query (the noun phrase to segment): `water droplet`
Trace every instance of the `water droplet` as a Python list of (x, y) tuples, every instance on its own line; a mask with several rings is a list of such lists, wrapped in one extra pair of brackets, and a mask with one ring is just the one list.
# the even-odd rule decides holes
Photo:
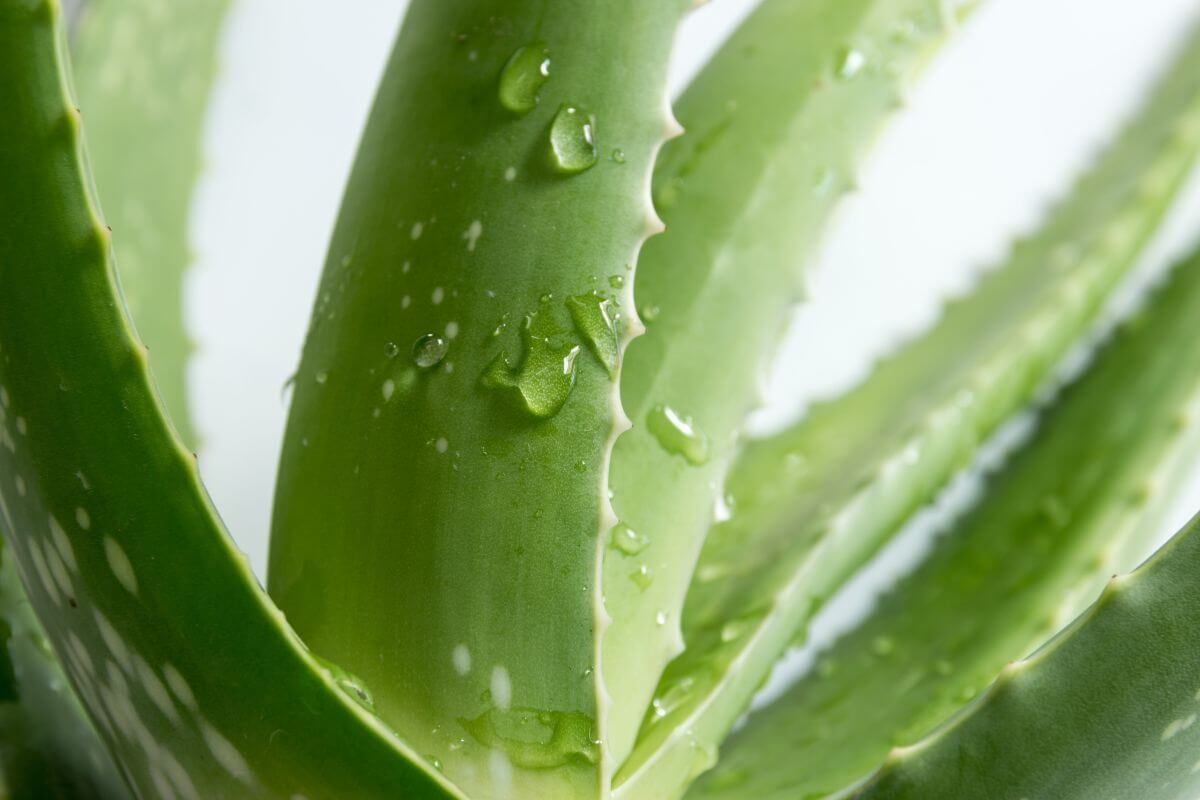
[(647, 564), (641, 564), (630, 574), (630, 578), (640, 590), (645, 591), (653, 583), (653, 571)]
[(609, 285), (614, 289), (620, 289), (624, 287), (625, 279), (623, 275), (616, 274), (609, 276), (608, 281)]
[(851, 47), (844, 48), (839, 52), (836, 71), (839, 78), (846, 79), (850, 79), (858, 75), (865, 65), (866, 61), (864, 54), (856, 48)]
[(663, 626), (666, 624), (668, 617), (665, 611), (658, 611), (655, 616), (655, 621), (658, 626)]
[(344, 692), (360, 705), (369, 711), (374, 712), (374, 701), (371, 693), (362, 680), (353, 675), (339, 666), (315, 655), (313, 657), (321, 668), (325, 671), (339, 689)]
[(695, 428), (690, 417), (682, 416), (670, 407), (663, 405), (656, 405), (647, 416), (647, 426), (664, 450), (670, 453), (682, 456), (693, 465), (701, 465), (707, 462), (709, 455), (709, 441), (703, 433)]
[(673, 682), (653, 699), (651, 705), (651, 713), (655, 719), (661, 719), (680, 707), (692, 693), (697, 683), (693, 676), (688, 675)]
[(613, 161), (619, 164), (625, 163), (626, 157), (624, 152), (621, 148), (617, 148), (612, 151), (611, 157)]
[(416, 365), (422, 368), (429, 368), (435, 366), (443, 360), (448, 350), (448, 344), (446, 340), (434, 333), (427, 333), (417, 339), (413, 347), (413, 358)]
[(550, 148), (553, 166), (563, 173), (574, 174), (584, 171), (594, 166), (597, 160), (597, 148), (595, 138), (595, 118), (574, 106), (564, 104), (559, 109), (552, 123), (550, 131)]
[(612, 529), (610, 542), (613, 547), (626, 554), (632, 556), (640, 554), (649, 544), (649, 538), (635, 531), (625, 523), (620, 522)]
[(480, 379), (485, 387), (505, 391), (516, 401), (519, 408), (537, 417), (547, 418), (557, 413), (565, 403), (575, 383), (575, 362), (581, 347), (577, 344), (564, 340), (564, 331), (558, 329), (549, 314), (539, 312), (527, 316), (522, 332), (524, 347), (523, 357), (518, 367), (510, 363), (507, 352), (502, 352), (488, 365)]
[(642, 321), (647, 324), (652, 322), (658, 317), (661, 312), (660, 308), (656, 305), (645, 305), (639, 311), (639, 315)]
[(435, 769), (440, 772), (443, 771), (443, 766), (441, 761), (436, 757), (432, 755), (426, 754), (424, 757), (429, 764)]
[(548, 49), (544, 43), (536, 42), (518, 48), (509, 59), (502, 70), (498, 86), (498, 94), (500, 102), (507, 110), (517, 114), (525, 114), (535, 109), (539, 102), (539, 92), (550, 76), (550, 61)]
[(610, 377), (615, 378), (619, 362), (619, 351), (615, 304), (612, 300), (593, 294), (587, 294), (569, 298), (567, 305), (576, 328), (591, 350), (607, 371)]
[(581, 760), (592, 765), (598, 762), (599, 754), (594, 719), (580, 712), (547, 711), (524, 708), (500, 709), (494, 707), (477, 718), (462, 721), (463, 727), (478, 741), (486, 747), (502, 750), (514, 765), (531, 769), (546, 769)]
[(389, 358), (395, 358), (399, 352), (399, 346), (394, 342), (388, 341), (384, 347), (385, 355)]
[(316, 383), (322, 385), (326, 383), (328, 379), (328, 372), (321, 371), (316, 373), (315, 378)]

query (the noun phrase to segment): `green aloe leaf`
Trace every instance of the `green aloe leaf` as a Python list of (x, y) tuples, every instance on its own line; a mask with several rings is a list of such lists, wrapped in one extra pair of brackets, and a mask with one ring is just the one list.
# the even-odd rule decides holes
[(0, 542), (0, 796), (17, 800), (71, 800), (82, 797), (117, 800), (130, 797), (123, 781), (62, 672), (61, 667), (32, 610), (7, 549)]
[(1198, 437), (1193, 417), (1200, 404), (1200, 341), (1189, 334), (1200, 311), (1200, 254), (1181, 267), (1146, 307), (1102, 350), (1088, 370), (1041, 418), (1035, 434), (987, 484), (985, 496), (938, 540), (926, 562), (881, 599), (867, 620), (822, 655), (815, 669), (732, 737), (720, 766), (696, 787), (695, 798), (786, 798), (827, 796), (863, 777), (883, 761), (891, 747), (912, 742), (948, 718), (991, 681), (1007, 662), (1028, 653), (1093, 601), (1108, 576), (1131, 565), (1153, 537), (1168, 495), (1193, 463)]
[[(612, 458), (614, 505), (622, 524), (612, 530), (604, 567), (604, 588), (613, 622), (603, 637), (603, 659), (615, 703), (609, 732), (619, 758), (629, 753), (664, 666), (684, 648), (679, 626), (684, 597), (747, 412), (758, 402), (757, 387), (795, 303), (802, 297), (804, 272), (836, 203), (854, 182), (854, 172), (884, 120), (900, 105), (906, 82), (951, 29), (966, 5), (928, 0), (766, 0), (749, 16), (680, 98), (675, 109), (688, 133), (665, 147), (654, 176), (654, 199), (667, 224), (666, 234), (649, 241), (639, 261), (635, 299), (649, 331), (631, 345), (622, 379), (622, 399), (635, 427), (619, 438)], [(706, 733), (693, 740), (681, 727), (670, 742), (646, 735), (616, 779), (622, 785), (652, 757), (672, 763), (653, 768), (662, 782), (644, 788), (654, 798), (675, 790), (713, 758), (713, 737)], [(618, 791), (629, 797), (644, 790), (628, 784)]]
[(639, 329), (630, 301), (632, 269), (643, 241), (661, 227), (647, 196), (652, 162), (663, 140), (676, 129), (666, 104), (666, 69), (673, 36), (686, 1), (417, 0), (410, 7), (359, 151), (331, 247), (299, 370), (282, 461), (272, 540), (270, 589), (307, 643), (365, 679), (381, 717), (438, 762), (470, 794), (529, 798), (603, 795), (612, 769), (607, 743), (607, 707), (620, 698), (596, 652), (608, 620), (597, 573), (612, 515), (607, 490), (611, 442), (627, 426), (616, 385), (624, 343)]
[[(105, 192), (110, 219), (121, 232), (119, 262), (124, 279), (124, 297), (144, 342), (155, 350), (155, 379), (176, 427), (186, 441), (194, 441), (186, 408), (185, 364), (190, 350), (182, 323), (182, 276), (190, 260), (186, 242), (187, 208), (200, 155), (200, 133), (214, 63), (218, 33), (227, 2), (174, 3), (171, 14), (158, 13), (151, 4), (92, 3), (71, 36), (78, 91), (88, 118), (91, 164)], [(5, 712), (13, 726), (2, 732), (6, 783), (15, 797), (58, 791), (53, 785), (91, 785), (91, 793), (125, 797), (121, 779), (77, 701), (72, 696), (50, 648), (29, 645), (45, 640), (15, 574), (0, 587), (6, 623), (21, 632), (9, 642), (24, 687), (13, 685), (9, 701), (18, 705)], [(148, 47), (131, 47), (133, 42), (152, 42)]]
[(203, 120), (216, 65), (218, 36), (229, 0), (171, 0), (168, 13), (152, 2), (91, 1), (84, 4), (72, 32), (71, 47), (76, 94), (87, 125), (86, 135), (90, 161), (107, 222), (112, 228), (123, 297), (140, 337), (153, 354), (155, 384), (183, 441), (196, 447), (187, 407), (186, 370), (192, 345), (183, 324), (183, 278), (191, 260), (187, 224), (193, 184), (200, 169)]
[(779, 655), (820, 605), (908, 516), (969, 459), (981, 439), (1028, 398), (1087, 325), (1116, 281), (1127, 271), (1192, 164), (1198, 142), (1179, 134), (1200, 105), (1199, 49), (1192, 47), (1162, 83), (1147, 107), (1037, 235), (1017, 246), (1008, 262), (987, 276), (973, 293), (949, 306), (938, 326), (880, 366), (864, 384), (835, 401), (817, 407), (794, 428), (745, 448), (726, 485), (733, 517), (716, 525), (705, 544), (684, 614), (685, 653), (668, 667), (646, 720), (639, 747), (645, 758), (631, 760), (651, 783), (664, 773), (658, 765), (675, 748), (715, 745), (734, 722)]
[(100, 220), (83, 153), (80, 119), (69, 90), (59, 5), (52, 0), (15, 0), (0, 5), (0, 103), (7, 117), (0, 138), (0, 217), (6, 221), (0, 240), (0, 439), (0, 523), (32, 606), (75, 690), (136, 794), (159, 797), (455, 797), (449, 785), (360, 706), (350, 677), (319, 665), (304, 649), (262, 592), (221, 526), (199, 482), (193, 459), (175, 437), (151, 383), (146, 353), (134, 336), (116, 290), (110, 233)]
[[(1194, 725), (1200, 716), (1200, 596), (1196, 589), (1200, 560), (1200, 521), (1198, 517), (1134, 574), (1113, 578), (1093, 607), (1049, 643), (1025, 659), (1009, 664), (988, 691), (958, 716), (915, 745), (893, 750), (883, 767), (854, 797), (922, 800), (992, 798), (1001, 786), (1005, 796), (1127, 800), (1187, 800), (1200, 791), (1200, 726)], [(1175, 318), (1171, 339), (1156, 339), (1160, 375), (1173, 369), (1161, 343), (1170, 340), (1193, 376), (1198, 368), (1193, 324), (1200, 311), (1200, 257), (1196, 257), (1139, 322), (1143, 332), (1162, 331), (1161, 315)], [(1195, 404), (1182, 417), (1170, 418), (1151, 413), (1136, 425), (1161, 430), (1194, 420)], [(1127, 378), (1140, 369), (1136, 362), (1125, 362)], [(1110, 459), (1121, 460), (1124, 454), (1111, 450)], [(1138, 416), (1125, 406), (1126, 416)]]

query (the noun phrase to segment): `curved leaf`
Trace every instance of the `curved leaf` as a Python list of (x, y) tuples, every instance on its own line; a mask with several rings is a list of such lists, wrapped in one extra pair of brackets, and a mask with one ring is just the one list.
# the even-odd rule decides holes
[(137, 794), (159, 797), (439, 797), (457, 796), (424, 762), (414, 757), (308, 656), (256, 583), (224, 532), (199, 483), (194, 461), (175, 438), (151, 386), (145, 351), (135, 339), (115, 291), (109, 232), (99, 220), (82, 152), (80, 122), (68, 90), (59, 5), (51, 0), (17, 0), (0, 5), (0, 105), (8, 116), (0, 137), (0, 274), (0, 524), (31, 602), (75, 689)]
[(1166, 77), (1142, 113), (1035, 235), (1017, 246), (1006, 264), (986, 276), (974, 292), (949, 306), (939, 325), (879, 366), (866, 382), (837, 400), (819, 406), (792, 429), (745, 447), (727, 483), (733, 517), (715, 526), (705, 544), (683, 616), (688, 650), (667, 669), (642, 735), (648, 743), (687, 730), (700, 742), (717, 743), (743, 710), (775, 660), (820, 605), (910, 514), (967, 462), (981, 439), (1029, 398), (1092, 319), (1112, 287), (1130, 267), (1193, 163), (1197, 142), (1175, 135), (1200, 105), (1200, 49), (1192, 48)]
[[(604, 587), (613, 621), (603, 641), (603, 660), (616, 702), (610, 731), (617, 756), (628, 755), (665, 664), (682, 650), (679, 612), (746, 415), (757, 400), (757, 386), (802, 289), (803, 274), (833, 208), (853, 182), (855, 169), (887, 115), (899, 105), (905, 82), (954, 24), (957, 4), (928, 0), (766, 0), (748, 17), (677, 102), (677, 113), (689, 133), (665, 147), (654, 176), (655, 202), (667, 223), (667, 233), (649, 241), (640, 260), (635, 296), (649, 331), (632, 344), (623, 376), (622, 399), (635, 427), (617, 440), (612, 469), (615, 508), (623, 524), (610, 533), (612, 545), (604, 563)], [(691, 740), (689, 725), (642, 732), (636, 750), (617, 775), (622, 796), (667, 797), (712, 760), (714, 737), (706, 732)], [(653, 757), (657, 782), (638, 790), (630, 780)]]
[(654, 154), (674, 126), (665, 102), (667, 59), (684, 1), (417, 0), (410, 8), (359, 151), (327, 262), (299, 372), (279, 478), (270, 570), (271, 591), (311, 646), (365, 678), (382, 717), (441, 764), (469, 793), (491, 797), (585, 797), (605, 794), (612, 766), (607, 733), (612, 671), (600, 668), (596, 643), (608, 621), (596, 572), (612, 517), (607, 492), (609, 452), (616, 434), (627, 426), (615, 383), (625, 343), (639, 328), (628, 307), (632, 268), (643, 240), (660, 227), (646, 192)]
[(1200, 560), (1200, 519), (1195, 519), (1160, 552), (1131, 576), (1114, 577), (1094, 606), (1056, 638), (1027, 659), (1010, 664), (980, 700), (927, 739), (911, 747), (894, 750), (883, 769), (854, 797), (921, 800), (991, 798), (1001, 786), (1010, 797), (1046, 796), (1068, 800), (1102, 797), (1114, 800), (1187, 800), (1200, 791), (1198, 762), (1200, 697), (1200, 594), (1195, 591)]
[(854, 782), (880, 764), (892, 746), (910, 742), (937, 726), (983, 689), (1007, 662), (1030, 652), (1090, 602), (1113, 572), (1126, 567), (1152, 540), (1168, 493), (1193, 464), (1199, 432), (1189, 417), (1200, 407), (1200, 340), (1189, 334), (1200, 311), (1200, 259), (1185, 264), (1140, 315), (1099, 352), (1091, 368), (1044, 414), (1035, 434), (988, 483), (982, 500), (938, 540), (926, 562), (883, 597), (867, 620), (821, 656), (817, 668), (733, 736), (720, 766), (696, 788), (696, 798), (765, 798), (824, 797)]

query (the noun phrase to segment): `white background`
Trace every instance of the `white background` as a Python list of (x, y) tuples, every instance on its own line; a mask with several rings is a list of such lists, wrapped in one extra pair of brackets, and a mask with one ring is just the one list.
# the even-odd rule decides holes
[[(861, 190), (844, 204), (812, 274), (812, 300), (799, 311), (754, 428), (762, 431), (796, 416), (810, 399), (845, 387), (862, 375), (870, 361), (931, 322), (944, 298), (969, 286), (974, 274), (999, 259), (1012, 235), (1030, 228), (1137, 100), (1190, 22), (1200, 16), (1200, 0), (990, 0), (925, 74), (860, 175)], [(286, 410), (281, 390), (296, 364), (334, 215), (370, 100), (405, 4), (380, 0), (236, 0), (224, 34), (221, 67), (205, 140), (206, 165), (194, 207), (192, 240), (199, 259), (189, 281), (188, 323), (201, 348), (191, 374), (193, 406), (203, 438), (200, 464), (211, 494), (238, 542), (263, 575), (273, 484)], [(928, 514), (881, 557), (817, 626), (812, 641), (819, 644), (866, 607), (872, 592), (912, 561), (933, 523)], [(680, 87), (753, 3), (746, 0), (713, 0), (690, 17), (678, 41), (673, 85)], [(1200, 180), (1196, 180), (1146, 260), (1146, 269), (1158, 268), (1200, 236)], [(1200, 507), (1200, 484), (1181, 497), (1167, 524), (1172, 530)]]

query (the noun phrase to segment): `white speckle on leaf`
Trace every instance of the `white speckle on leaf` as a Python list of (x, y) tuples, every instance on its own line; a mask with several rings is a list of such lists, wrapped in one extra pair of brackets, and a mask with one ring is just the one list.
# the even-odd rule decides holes
[(460, 675), (465, 675), (470, 671), (471, 665), (471, 657), (470, 652), (465, 644), (459, 644), (453, 649), (452, 660), (456, 672)]
[(394, 394), (396, 388), (395, 383), (392, 379), (386, 379), (383, 383), (381, 389), (382, 395), (385, 402), (389, 401)]
[(472, 221), (466, 231), (462, 234), (462, 238), (467, 241), (467, 250), (473, 252), (476, 248), (477, 243), (483, 231), (483, 227), (481, 221), (477, 219)]
[(436, 287), (433, 291), (431, 297), (431, 301), (434, 305), (438, 305), (444, 300), (444, 291), (443, 287)]
[(1172, 738), (1181, 732), (1186, 730), (1192, 726), (1197, 719), (1197, 714), (1192, 714), (1184, 718), (1176, 719), (1166, 726), (1161, 735), (1161, 741), (1166, 741)]
[(505, 170), (504, 178), (505, 176), (505, 180), (510, 182), (515, 180), (517, 173), (516, 167), (510, 166)]
[(416, 240), (420, 238), (423, 232), (424, 226), (423, 222), (415, 222), (412, 227), (410, 233), (412, 239)]
[(510, 707), (512, 699), (512, 689), (510, 676), (506, 668), (501, 665), (496, 665), (492, 671), (490, 687), (493, 700), (499, 710), (506, 710)]
[(444, 437), (439, 437), (435, 442), (435, 447), (438, 453), (443, 453), (447, 452), (448, 448), (448, 440)]
[(457, 337), (459, 330), (459, 324), (455, 321), (449, 321), (445, 327), (445, 335), (447, 339), (451, 340)]
[(250, 768), (238, 750), (206, 720), (200, 719), (199, 724), (201, 734), (217, 762), (232, 775), (243, 778), (250, 776)]
[(76, 521), (79, 527), (83, 530), (89, 530), (91, 526), (90, 516), (86, 509), (80, 507), (76, 509), (75, 514)]
[(191, 687), (188, 683), (173, 665), (165, 663), (162, 670), (167, 684), (177, 700), (186, 707), (195, 710), (197, 706)]
[(110, 536), (104, 536), (104, 548), (108, 564), (113, 574), (125, 589), (135, 596), (139, 590), (136, 576), (129, 558), (117, 542)]

